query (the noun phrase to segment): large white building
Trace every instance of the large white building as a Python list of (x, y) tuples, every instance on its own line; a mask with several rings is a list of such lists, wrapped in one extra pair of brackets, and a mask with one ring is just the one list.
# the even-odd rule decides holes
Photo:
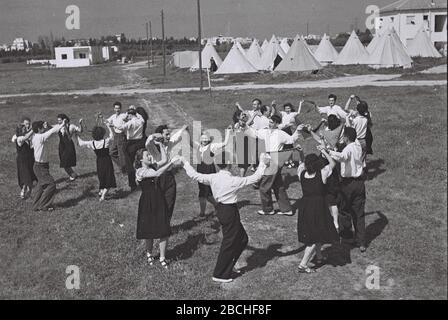
[(379, 33), (392, 27), (394, 28), (405, 46), (408, 41), (416, 36), (418, 30), (422, 27), (429, 31), (431, 40), (437, 48), (446, 48), (447, 40), (447, 0), (400, 0), (380, 9), (380, 16), (375, 19), (375, 32)]
[(104, 62), (110, 59), (110, 47), (86, 46), (77, 46), (75, 47), (55, 47), (55, 59), (50, 62), (58, 68), (71, 67), (83, 67)]

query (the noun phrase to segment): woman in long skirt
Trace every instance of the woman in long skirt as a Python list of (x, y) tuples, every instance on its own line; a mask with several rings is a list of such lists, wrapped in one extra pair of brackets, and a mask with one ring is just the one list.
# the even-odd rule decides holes
[(72, 138), (76, 134), (82, 132), (82, 119), (80, 119), (80, 125), (79, 127), (70, 123), (70, 120), (66, 114), (60, 114), (56, 117), (58, 118), (58, 123), (61, 124), (65, 118), (67, 121), (67, 123), (58, 133), (60, 141), (59, 144), (59, 149), (60, 167), (64, 169), (68, 175), (70, 181), (74, 181), (77, 177), (77, 175), (72, 168), (76, 166), (76, 151), (74, 143)]
[[(153, 245), (154, 239), (159, 239), (160, 256), (159, 261), (162, 267), (168, 268), (168, 262), (166, 258), (166, 251), (169, 237), (171, 233), (169, 214), (162, 189), (160, 185), (159, 177), (171, 166), (175, 159), (167, 163), (167, 157), (165, 148), (160, 147), (162, 159), (158, 163), (149, 152), (145, 149), (138, 150), (135, 157), (136, 179), (140, 185), (142, 190), (139, 202), (138, 211), (136, 239), (144, 239), (146, 242), (146, 257), (149, 265), (153, 265), (156, 259), (153, 253)], [(160, 141), (155, 143), (160, 145)]]
[(116, 188), (116, 182), (113, 164), (109, 152), (109, 146), (114, 136), (112, 131), (110, 127), (108, 127), (109, 131), (109, 136), (105, 138), (106, 131), (104, 127), (100, 126), (95, 126), (92, 131), (92, 136), (93, 140), (87, 141), (82, 140), (78, 135), (78, 143), (80, 147), (86, 147), (92, 149), (95, 153), (97, 158), (96, 160), (98, 180), (99, 180), (99, 191), (100, 201), (104, 201), (106, 197), (107, 193), (110, 188)]
[(304, 273), (310, 273), (315, 272), (308, 265), (315, 255), (318, 263), (324, 262), (324, 258), (321, 252), (321, 245), (338, 241), (339, 237), (334, 225), (328, 206), (326, 199), (326, 190), (325, 186), (327, 178), (329, 177), (336, 163), (323, 148), (318, 147), (330, 163), (322, 169), (320, 169), (320, 158), (315, 154), (310, 154), (305, 157), (305, 161), (298, 167), (298, 175), (301, 183), (303, 195), (299, 208), (298, 219), (298, 240), (306, 246), (304, 254), (299, 266), (298, 271)]
[(16, 128), (16, 134), (12, 137), (12, 141), (16, 146), (17, 154), (16, 161), (17, 165), (18, 183), (21, 189), (20, 198), (25, 199), (30, 196), (33, 186), (33, 182), (37, 180), (33, 170), (34, 160), (34, 152), (31, 146), (30, 139), (34, 132), (31, 129), (31, 123), (30, 118), (24, 117), (21, 124)]

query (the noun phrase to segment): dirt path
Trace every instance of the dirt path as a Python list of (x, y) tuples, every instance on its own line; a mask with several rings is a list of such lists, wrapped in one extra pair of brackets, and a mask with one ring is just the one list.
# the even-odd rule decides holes
[[(318, 81), (309, 81), (289, 83), (273, 84), (249, 84), (222, 86), (214, 87), (212, 91), (229, 91), (273, 89), (299, 89), (322, 88), (342, 88), (368, 86), (384, 87), (399, 86), (439, 86), (448, 84), (446, 80), (406, 80), (402, 81), (393, 79), (400, 77), (401, 75), (394, 74), (385, 75), (376, 74), (372, 75), (349, 76)], [(101, 88), (89, 90), (79, 90), (55, 92), (28, 93), (14, 94), (6, 94), (0, 95), (0, 98), (8, 98), (34, 96), (52, 95), (56, 96), (63, 95), (93, 95), (97, 94), (110, 95), (124, 95), (147, 94), (190, 92), (199, 91), (199, 88), (194, 87), (154, 89), (134, 88), (111, 87), (109, 88)], [(123, 70), (130, 82), (135, 81), (137, 75), (131, 71), (136, 70), (132, 68)]]
[(441, 65), (422, 71), (421, 72), (421, 73), (426, 74), (438, 74), (447, 73), (447, 64), (443, 65)]

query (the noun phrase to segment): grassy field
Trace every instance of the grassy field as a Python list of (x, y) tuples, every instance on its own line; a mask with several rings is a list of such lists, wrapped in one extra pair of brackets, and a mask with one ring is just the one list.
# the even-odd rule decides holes
[[(191, 72), (187, 69), (178, 69), (171, 65), (166, 67), (166, 76), (163, 75), (162, 57), (156, 56), (155, 65), (149, 69), (142, 65), (138, 68), (134, 68), (130, 65), (122, 65), (115, 63), (102, 64), (89, 67), (64, 69), (49, 68), (45, 66), (29, 66), (23, 63), (16, 63), (0, 64), (0, 94), (14, 94), (65, 91), (76, 90), (97, 89), (102, 87), (157, 88), (199, 87), (200, 80), (199, 71)], [(446, 58), (436, 59), (414, 58), (415, 68), (405, 70), (397, 68), (375, 70), (365, 66), (327, 66), (315, 74), (307, 73), (290, 73), (286, 74), (270, 73), (261, 73), (237, 75), (217, 75), (211, 74), (211, 83), (213, 87), (220, 86), (251, 83), (256, 84), (272, 84), (305, 81), (314, 81), (330, 79), (352, 75), (375, 74), (402, 74), (402, 80), (438, 80), (445, 79), (447, 75), (427, 75), (423, 76), (415, 73), (437, 65), (446, 63)], [(204, 72), (203, 79), (203, 86), (208, 88), (207, 76)], [(167, 64), (171, 57), (167, 57)]]
[[(181, 172), (177, 177), (178, 191), (168, 256), (175, 261), (169, 271), (147, 266), (144, 260), (144, 245), (135, 239), (136, 218), (139, 193), (127, 194), (126, 177), (117, 174), (119, 188), (109, 201), (99, 204), (96, 194), (95, 156), (91, 150), (78, 150), (78, 164), (76, 171), (82, 176), (75, 183), (69, 183), (58, 165), (56, 137), (51, 157), (51, 171), (59, 183), (55, 202), (57, 211), (32, 213), (30, 200), (20, 201), (16, 178), (14, 145), (9, 141), (16, 123), (22, 114), (55, 122), (55, 115), (63, 111), (76, 120), (82, 116), (92, 128), (92, 115), (99, 111), (109, 115), (113, 100), (121, 100), (124, 104), (149, 105), (151, 126), (166, 122), (179, 127), (189, 118), (204, 121), (204, 126), (223, 129), (230, 123), (235, 101), (248, 106), (252, 98), (259, 97), (267, 104), (274, 99), (280, 104), (289, 101), (296, 104), (300, 96), (323, 103), (330, 92), (322, 90), (276, 90), (221, 92), (212, 94), (187, 93), (125, 97), (103, 96), (13, 98), (2, 101), (0, 123), (1, 160), (0, 211), (0, 298), (59, 299), (114, 299), (118, 298), (131, 299), (447, 299), (447, 245), (446, 186), (447, 182), (446, 87), (404, 88), (383, 88), (363, 87), (354, 92), (349, 89), (334, 90), (343, 104), (350, 94), (356, 94), (369, 101), (374, 121), (374, 154), (369, 161), (371, 172), (367, 184), (367, 232), (370, 245), (367, 253), (362, 254), (345, 243), (325, 250), (331, 261), (312, 275), (299, 274), (296, 270), (304, 247), (297, 241), (296, 225), (297, 217), (260, 217), (255, 212), (261, 207), (258, 193), (250, 187), (240, 193), (241, 216), (250, 238), (248, 249), (242, 254), (241, 265), (246, 267), (247, 273), (230, 284), (218, 285), (211, 282), (211, 276), (220, 242), (219, 224), (209, 208), (209, 217), (198, 221), (197, 186)], [(67, 265), (78, 265), (81, 270), (81, 289), (69, 291), (65, 287)], [(366, 268), (374, 264), (381, 269), (381, 290), (369, 290), (365, 288)], [(294, 204), (301, 196), (301, 189), (292, 169), (284, 173), (289, 183), (288, 194)], [(303, 121), (315, 123), (320, 119), (315, 113), (305, 113)], [(302, 142), (306, 152), (315, 152), (314, 143), (308, 140)]]
[(124, 78), (119, 66), (114, 63), (97, 65), (89, 67), (64, 69), (65, 68), (52, 68), (50, 69), (46, 66), (31, 66), (24, 63), (9, 63), (7, 64), (0, 64), (0, 94), (17, 94), (30, 92), (34, 93), (41, 92), (46, 92), (63, 91), (79, 89), (93, 89), (103, 87), (122, 85), (126, 83), (126, 79)]

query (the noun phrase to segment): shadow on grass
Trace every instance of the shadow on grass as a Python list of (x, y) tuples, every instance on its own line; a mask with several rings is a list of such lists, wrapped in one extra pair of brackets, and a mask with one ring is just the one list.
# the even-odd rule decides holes
[(376, 214), (380, 217), (366, 227), (366, 241), (367, 245), (368, 245), (380, 235), (388, 224), (388, 220), (386, 216), (380, 211), (372, 211), (374, 212), (370, 212), (366, 213), (366, 216)]
[(168, 251), (169, 258), (175, 260), (185, 260), (193, 256), (194, 252), (198, 250), (201, 245), (212, 245), (217, 242), (209, 242), (206, 237), (213, 234), (219, 233), (220, 229), (220, 225), (217, 221), (213, 221), (211, 225), (212, 232), (202, 232), (198, 234), (190, 235), (188, 236), (186, 241), (176, 246), (172, 249)]
[[(325, 256), (327, 256), (328, 260), (327, 264), (334, 266), (343, 266), (351, 263), (351, 251), (356, 248), (351, 241), (349, 241), (342, 239), (341, 244), (336, 244), (326, 248), (322, 251)], [(365, 216), (377, 214), (380, 217), (366, 227), (366, 245), (369, 246), (382, 232), (388, 223), (387, 217), (380, 211), (374, 211), (370, 212), (367, 212)], [(343, 238), (350, 238), (354, 235), (350, 230), (345, 234), (349, 236)]]
[(75, 198), (69, 199), (63, 202), (59, 203), (55, 203), (55, 207), (56, 206), (60, 208), (68, 208), (76, 206), (81, 201), (91, 197), (95, 197), (96, 196), (94, 192), (91, 191), (96, 187), (92, 186), (88, 186), (87, 188), (84, 188), (81, 195)]
[(88, 172), (90, 173), (85, 173), (78, 175), (78, 176), (76, 180), (72, 182), (69, 181), (69, 177), (68, 176), (61, 178), (58, 179), (54, 182), (57, 184), (64, 182), (66, 182), (70, 184), (76, 184), (76, 183), (78, 180), (79, 179), (92, 177), (97, 175), (97, 173), (95, 172)]
[(376, 159), (367, 162), (367, 167), (368, 171), (366, 176), (366, 180), (372, 180), (378, 176), (386, 172), (386, 169), (382, 168), (385, 162), (383, 159)]
[(259, 268), (265, 267), (269, 261), (275, 258), (289, 256), (297, 254), (304, 250), (306, 246), (302, 246), (296, 249), (286, 252), (282, 252), (278, 250), (282, 247), (282, 244), (277, 243), (271, 244), (266, 248), (257, 248), (250, 246), (247, 247), (246, 250), (250, 250), (254, 252), (246, 259), (247, 263), (247, 266), (243, 268), (245, 273), (253, 270)]

